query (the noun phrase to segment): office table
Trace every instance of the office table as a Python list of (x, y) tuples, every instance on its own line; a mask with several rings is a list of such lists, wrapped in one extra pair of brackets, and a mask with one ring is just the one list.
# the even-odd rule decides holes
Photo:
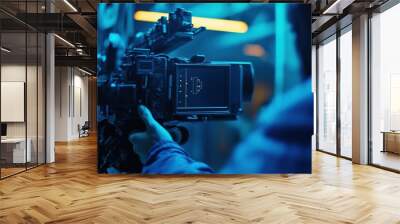
[[(22, 163), (31, 162), (31, 145), (32, 143), (30, 138), (27, 138), (25, 143), (25, 138), (7, 138), (5, 139), (1, 139), (1, 159), (5, 160), (5, 163), (12, 163), (17, 164)], [(25, 145), (27, 145), (26, 150), (25, 152)]]
[(380, 133), (383, 133), (383, 148), (382, 152), (390, 152), (398, 154), (400, 154), (400, 131), (384, 131)]

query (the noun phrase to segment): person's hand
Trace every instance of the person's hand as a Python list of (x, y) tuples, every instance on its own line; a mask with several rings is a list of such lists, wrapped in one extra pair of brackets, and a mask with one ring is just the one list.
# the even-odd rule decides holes
[(139, 115), (144, 122), (146, 126), (146, 132), (135, 132), (130, 134), (129, 139), (133, 146), (133, 150), (138, 154), (140, 158), (142, 163), (145, 163), (148, 150), (156, 143), (160, 141), (173, 141), (173, 139), (167, 130), (160, 124), (154, 119), (150, 111), (146, 106), (140, 105), (138, 108)]

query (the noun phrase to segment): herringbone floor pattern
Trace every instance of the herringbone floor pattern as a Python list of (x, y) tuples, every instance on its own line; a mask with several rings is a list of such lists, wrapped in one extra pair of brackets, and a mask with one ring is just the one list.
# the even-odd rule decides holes
[(146, 177), (131, 175), (97, 175), (96, 170), (96, 140), (92, 137), (80, 141), (57, 145), (57, 163), (40, 167), (7, 179), (0, 181), (0, 223), (214, 223), (365, 223), (400, 223), (400, 175), (368, 166), (352, 165), (350, 161), (336, 158), (316, 151), (313, 155), (313, 175), (303, 175), (203, 176)]

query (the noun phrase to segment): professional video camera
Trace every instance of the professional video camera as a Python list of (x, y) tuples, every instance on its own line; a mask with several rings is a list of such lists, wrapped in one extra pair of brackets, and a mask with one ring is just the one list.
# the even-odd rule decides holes
[(144, 129), (144, 125), (138, 115), (137, 110), (138, 105), (142, 104), (148, 107), (156, 119), (171, 131), (176, 141), (183, 143), (187, 138), (187, 129), (176, 125), (181, 121), (234, 120), (242, 110), (242, 101), (250, 101), (253, 90), (253, 68), (250, 62), (207, 61), (203, 55), (194, 55), (190, 59), (177, 57), (173, 58), (165, 54), (190, 41), (198, 34), (205, 30), (205, 27), (193, 28), (191, 12), (178, 8), (175, 12), (169, 13), (168, 18), (162, 16), (155, 25), (146, 33), (138, 35), (135, 41), (134, 48), (127, 50), (122, 61), (122, 65), (117, 72), (113, 72), (108, 81), (101, 86), (100, 104), (108, 105), (109, 109), (118, 114), (123, 112), (131, 117), (132, 130)]

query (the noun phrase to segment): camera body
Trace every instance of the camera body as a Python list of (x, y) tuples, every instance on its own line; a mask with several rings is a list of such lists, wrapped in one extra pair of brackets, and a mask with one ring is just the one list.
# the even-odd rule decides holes
[(167, 17), (161, 17), (147, 33), (137, 33), (134, 42), (129, 49), (125, 50), (125, 44), (118, 38), (118, 34), (110, 35), (105, 45), (105, 52), (100, 52), (98, 56), (97, 96), (98, 102), (97, 110), (99, 155), (98, 168), (100, 173), (107, 172), (107, 167), (113, 167), (125, 172), (140, 172), (142, 166), (138, 156), (133, 150), (129, 139), (130, 133), (144, 131), (146, 127), (139, 115), (137, 109), (140, 104), (147, 106), (157, 121), (163, 125), (177, 143), (183, 144), (189, 139), (189, 130), (180, 122), (186, 122), (212, 120), (235, 120), (242, 110), (243, 102), (250, 101), (253, 90), (253, 68), (250, 62), (207, 61), (204, 55), (195, 55), (190, 58), (170, 57), (167, 53), (193, 40), (195, 36), (204, 31), (204, 27), (194, 28), (192, 22), (192, 16), (190, 12), (178, 8)]
[(234, 120), (242, 110), (243, 102), (251, 100), (254, 85), (253, 80), (254, 71), (251, 62), (207, 61), (204, 55), (195, 55), (189, 59), (180, 57), (170, 58), (166, 53), (194, 39), (194, 36), (205, 30), (205, 27), (193, 28), (191, 13), (179, 8), (174, 12), (169, 14), (169, 18), (161, 17), (151, 30), (137, 36), (133, 49), (128, 49), (122, 60), (122, 65), (108, 76), (107, 81), (99, 85), (101, 96), (99, 96), (100, 105), (107, 105), (107, 111), (111, 111), (119, 116), (126, 117), (134, 124), (131, 129), (143, 129), (144, 125), (137, 112), (138, 105), (144, 105), (148, 107), (155, 119), (164, 124), (185, 121), (226, 120)]

